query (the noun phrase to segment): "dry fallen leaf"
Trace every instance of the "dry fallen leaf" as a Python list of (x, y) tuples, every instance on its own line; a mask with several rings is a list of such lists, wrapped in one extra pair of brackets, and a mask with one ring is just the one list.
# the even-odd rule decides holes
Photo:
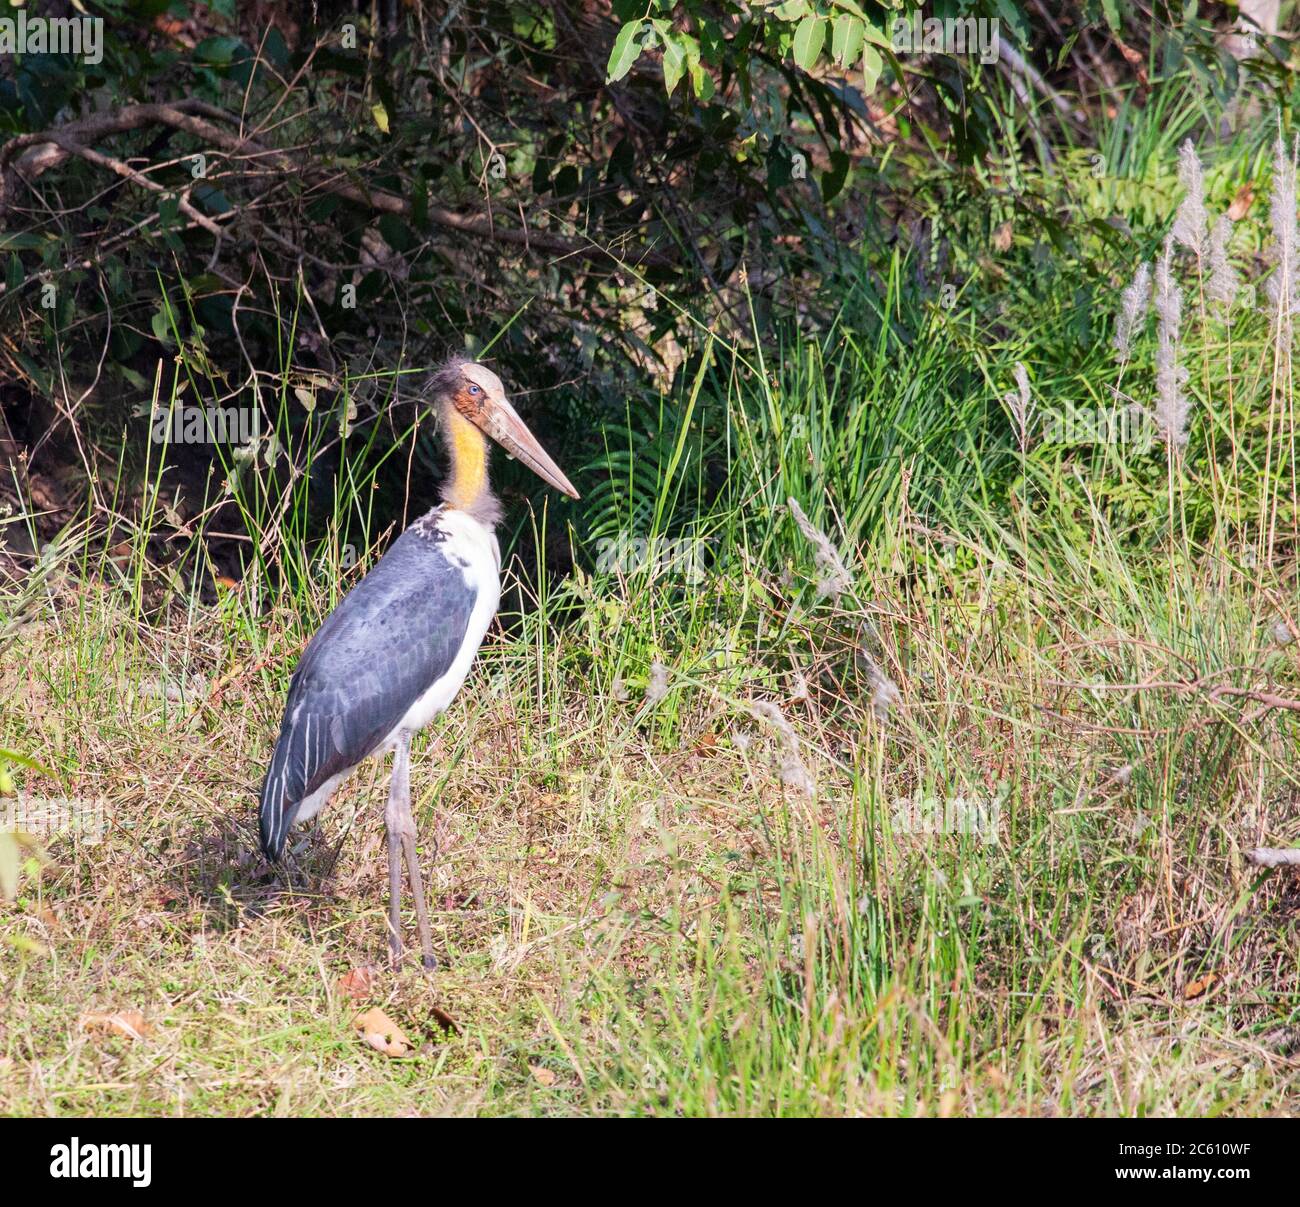
[(398, 1026), (377, 1006), (356, 1016), (352, 1023), (365, 1042), (387, 1056), (405, 1056), (411, 1048), (410, 1042)]
[(152, 1033), (153, 1028), (148, 1024), (141, 1013), (137, 1011), (120, 1011), (116, 1012), (85, 1012), (79, 1018), (79, 1028), (89, 1034), (117, 1034), (133, 1039), (142, 1039)]
[(337, 991), (343, 996), (359, 1001), (363, 1000), (371, 996), (376, 981), (375, 970), (372, 966), (362, 966), (351, 970), (339, 978), (336, 984)]
[(431, 1008), (431, 1012), (435, 1020), (439, 1023), (443, 1030), (458, 1035), (461, 1033), (458, 1025), (452, 1016), (440, 1007), (435, 1006)]
[(1253, 183), (1247, 182), (1238, 189), (1227, 210), (1228, 218), (1235, 223), (1245, 217), (1254, 200), (1254, 190)]
[(556, 1074), (551, 1070), (543, 1066), (537, 1065), (529, 1065), (532, 1075), (538, 1084), (544, 1087), (550, 1087), (554, 1085), (557, 1079)]

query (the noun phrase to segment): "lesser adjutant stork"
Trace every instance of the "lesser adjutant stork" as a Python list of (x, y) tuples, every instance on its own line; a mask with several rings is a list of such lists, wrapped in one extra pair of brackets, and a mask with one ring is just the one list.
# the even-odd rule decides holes
[(508, 402), (500, 378), (481, 364), (455, 357), (431, 376), (427, 390), (438, 408), (450, 465), (439, 505), (411, 524), (364, 579), (344, 598), (309, 642), (292, 677), (280, 732), (260, 796), (261, 849), (272, 863), (281, 859), (291, 826), (316, 816), (349, 773), (368, 756), (395, 751), (385, 818), (388, 845), (390, 950), (395, 965), (401, 962), (401, 852), (405, 860), (415, 904), (425, 968), (437, 967), (415, 842), (416, 830), (410, 803), (410, 737), (448, 707), (461, 687), (500, 600), (500, 550), (493, 530), (503, 511), (489, 484), (487, 435), (551, 485), (576, 499), (577, 492)]

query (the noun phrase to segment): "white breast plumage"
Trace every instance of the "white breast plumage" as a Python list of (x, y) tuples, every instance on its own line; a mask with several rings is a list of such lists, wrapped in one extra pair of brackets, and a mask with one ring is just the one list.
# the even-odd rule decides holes
[(459, 569), (467, 585), (475, 594), (475, 600), (463, 640), (453, 661), (445, 673), (424, 692), (403, 717), (387, 740), (392, 742), (400, 730), (418, 730), (447, 708), (460, 690), (498, 606), (500, 594), (500, 555), (498, 541), (493, 533), (464, 512), (446, 508), (436, 516), (435, 526), (446, 535), (439, 548), (451, 566)]

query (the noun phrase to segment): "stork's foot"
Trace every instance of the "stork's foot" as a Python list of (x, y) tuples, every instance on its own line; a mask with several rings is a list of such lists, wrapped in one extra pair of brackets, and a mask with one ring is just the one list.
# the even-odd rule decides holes
[[(404, 948), (400, 939), (395, 939), (390, 935), (389, 943), (390, 953), (390, 966), (393, 973), (400, 972), (404, 958)], [(439, 960), (432, 951), (422, 952), (422, 965), (425, 972), (430, 973), (436, 972), (440, 966)]]

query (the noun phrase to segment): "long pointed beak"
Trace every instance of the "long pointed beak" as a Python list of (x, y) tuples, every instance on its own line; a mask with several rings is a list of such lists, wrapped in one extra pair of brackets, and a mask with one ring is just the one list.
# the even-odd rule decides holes
[(512, 456), (519, 460), (550, 485), (574, 499), (580, 498), (579, 494), (510, 404), (503, 399), (489, 402), (482, 412), (479, 423), (483, 430)]

